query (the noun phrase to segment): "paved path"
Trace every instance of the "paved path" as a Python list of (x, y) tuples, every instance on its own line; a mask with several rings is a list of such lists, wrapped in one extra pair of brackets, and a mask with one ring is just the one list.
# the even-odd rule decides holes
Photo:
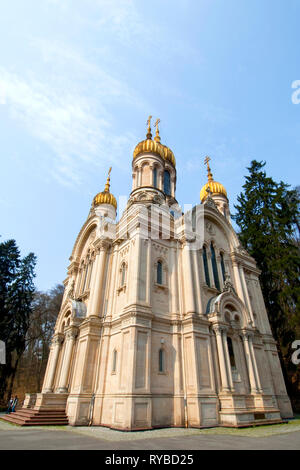
[(300, 431), (291, 432), (287, 434), (279, 434), (266, 437), (249, 437), (241, 436), (209, 434), (193, 435), (179, 435), (172, 437), (158, 437), (130, 440), (124, 440), (114, 441), (92, 436), (69, 430), (62, 431), (31, 428), (21, 429), (12, 425), (9, 429), (1, 427), (0, 432), (0, 450), (55, 450), (80, 450), (98, 449), (109, 450), (197, 450), (216, 450), (221, 449), (258, 450), (262, 449), (267, 450), (283, 449), (288, 450), (300, 450)]

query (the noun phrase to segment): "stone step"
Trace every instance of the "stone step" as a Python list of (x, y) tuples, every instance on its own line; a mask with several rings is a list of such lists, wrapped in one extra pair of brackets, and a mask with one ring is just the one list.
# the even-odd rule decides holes
[(65, 416), (65, 412), (60, 410), (31, 410), (21, 409), (16, 412), (20, 415), (33, 416), (39, 415), (40, 416), (51, 416), (56, 415)]
[(57, 425), (68, 425), (68, 418), (63, 410), (41, 410), (43, 411), (28, 409), (20, 409), (14, 413), (8, 414), (2, 417), (2, 420), (22, 426)]

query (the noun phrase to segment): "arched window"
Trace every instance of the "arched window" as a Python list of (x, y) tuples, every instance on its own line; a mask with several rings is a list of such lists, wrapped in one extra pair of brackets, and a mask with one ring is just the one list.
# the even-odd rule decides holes
[(157, 187), (157, 169), (158, 168), (154, 167), (153, 172), (153, 186), (156, 187)]
[(126, 276), (126, 265), (124, 262), (121, 267), (121, 286), (122, 288), (125, 284)]
[(216, 259), (214, 245), (213, 247), (213, 243), (211, 243), (211, 257), (213, 273), (214, 280), (215, 286), (218, 290), (220, 290), (220, 286), (218, 272)]
[(170, 180), (170, 175), (169, 171), (165, 170), (164, 173), (164, 191), (166, 195), (171, 195)]
[(225, 271), (224, 256), (222, 252), (220, 256), (221, 258), (221, 267), (223, 279), (224, 283), (225, 281), (226, 274)]
[(113, 352), (113, 356), (112, 371), (114, 373), (116, 372), (117, 364), (117, 352), (115, 349)]
[(229, 355), (231, 367), (237, 368), (236, 367), (235, 358), (234, 353), (232, 341), (233, 340), (229, 337), (227, 337), (227, 342)]
[(207, 255), (206, 248), (207, 247), (203, 246), (202, 257), (203, 257), (203, 261), (205, 276), (205, 281), (208, 287), (209, 285), (210, 287), (210, 279), (208, 267)]
[(159, 372), (164, 372), (165, 370), (165, 353), (163, 349), (160, 349), (159, 352)]
[(157, 284), (162, 284), (163, 278), (162, 264), (161, 261), (158, 261), (157, 266), (157, 278), (156, 280)]

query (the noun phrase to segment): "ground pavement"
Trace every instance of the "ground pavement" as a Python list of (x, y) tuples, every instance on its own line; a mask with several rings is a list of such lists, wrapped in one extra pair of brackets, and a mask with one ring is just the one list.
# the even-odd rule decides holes
[(286, 424), (282, 424), (241, 429), (223, 428), (201, 429), (189, 429), (173, 428), (134, 432), (123, 432), (101, 427), (76, 427), (66, 426), (56, 427), (52, 426), (44, 427), (19, 427), (0, 420), (0, 450), (7, 450), (120, 450), (234, 450), (300, 450), (300, 417)]

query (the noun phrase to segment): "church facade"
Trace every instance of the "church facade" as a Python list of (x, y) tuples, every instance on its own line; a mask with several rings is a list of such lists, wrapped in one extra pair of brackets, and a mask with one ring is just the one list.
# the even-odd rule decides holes
[(214, 180), (206, 157), (208, 180), (200, 194), (200, 204), (183, 213), (176, 200), (176, 164), (173, 151), (161, 143), (157, 120), (156, 135), (152, 138), (150, 117), (146, 138), (135, 147), (132, 164), (132, 190), (120, 221), (116, 221), (117, 202), (110, 190), (110, 173), (103, 193), (96, 194), (87, 218), (75, 242), (65, 283), (65, 292), (56, 325), (42, 391), (33, 400), (28, 394), (24, 407), (34, 406), (36, 410), (64, 409), (71, 425), (101, 425), (123, 430), (146, 429), (167, 426), (189, 427), (226, 426), (240, 426), (280, 421), (293, 415), (286, 389), (259, 282), (259, 272), (254, 261), (242, 247), (231, 224), (227, 194), (224, 186)]

